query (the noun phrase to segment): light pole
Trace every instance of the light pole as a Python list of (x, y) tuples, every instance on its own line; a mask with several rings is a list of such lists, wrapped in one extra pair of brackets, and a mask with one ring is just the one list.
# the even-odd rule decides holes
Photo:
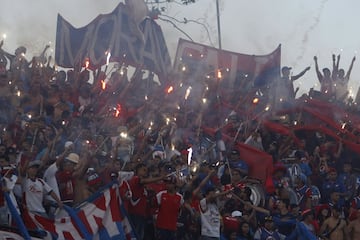
[(216, 0), (216, 4), (217, 16), (217, 20), (218, 36), (218, 43), (220, 51), (222, 49), (221, 38), (221, 30), (220, 17), (219, 4), (219, 0)]

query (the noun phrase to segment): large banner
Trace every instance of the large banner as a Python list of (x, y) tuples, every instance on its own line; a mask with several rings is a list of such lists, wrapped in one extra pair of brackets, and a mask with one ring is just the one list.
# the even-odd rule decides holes
[[(121, 208), (121, 201), (117, 184), (115, 184), (103, 192), (98, 193), (97, 197), (95, 197), (79, 207), (74, 209), (64, 206), (66, 211), (62, 210), (55, 218), (55, 220), (51, 220), (35, 214), (27, 212), (26, 217), (29, 227), (35, 229), (36, 227), (44, 230), (48, 232), (56, 239), (72, 240), (83, 239), (119, 239), (130, 240), (132, 229), (128, 220)], [(33, 223), (29, 225), (29, 222)]]
[(127, 6), (122, 3), (120, 3), (113, 12), (99, 16), (87, 25), (81, 28), (75, 28), (60, 15), (58, 15), (57, 24), (56, 46), (55, 59), (58, 66), (69, 68), (84, 63), (87, 58), (89, 59), (89, 68), (96, 68), (106, 63), (109, 51), (111, 55), (110, 61), (116, 61), (155, 72), (163, 80), (171, 70), (171, 61), (163, 34), (161, 28), (152, 19), (146, 18), (138, 27), (134, 21)]
[(226, 88), (233, 89), (246, 89), (248, 90), (254, 87), (259, 88), (271, 84), (272, 81), (280, 76), (281, 44), (271, 53), (267, 55), (249, 55), (222, 50), (208, 46), (202, 44), (180, 39), (178, 45), (176, 56), (174, 63), (174, 69), (181, 69), (183, 66), (188, 67), (195, 79), (201, 75), (212, 73), (216, 73), (217, 70), (221, 70), (223, 77), (221, 85)]

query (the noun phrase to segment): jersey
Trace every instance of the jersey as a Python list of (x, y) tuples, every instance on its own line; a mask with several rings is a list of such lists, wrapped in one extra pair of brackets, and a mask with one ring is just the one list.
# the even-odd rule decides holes
[(177, 225), (177, 220), (179, 215), (180, 207), (183, 205), (184, 201), (182, 195), (178, 193), (173, 194), (169, 193), (165, 190), (160, 192), (156, 195), (158, 206), (159, 204), (159, 209), (156, 222), (156, 225), (158, 228), (172, 231), (176, 231)]
[(38, 178), (35, 178), (35, 180), (33, 180), (29, 178), (25, 178), (22, 185), (23, 189), (24, 198), (23, 199), (26, 207), (29, 211), (42, 213), (46, 213), (42, 203), (43, 203), (43, 196), (46, 195), (50, 194), (52, 191), (51, 187), (42, 179)]
[(200, 202), (201, 223), (201, 235), (203, 236), (220, 238), (220, 215), (218, 207), (215, 203), (208, 203), (205, 197)]

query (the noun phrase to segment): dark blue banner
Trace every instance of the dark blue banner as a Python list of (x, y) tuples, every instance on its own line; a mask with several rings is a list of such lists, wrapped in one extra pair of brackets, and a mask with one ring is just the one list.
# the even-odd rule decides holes
[(55, 59), (58, 66), (69, 68), (76, 66), (80, 64), (84, 65), (85, 59), (89, 59), (89, 68), (94, 69), (106, 63), (107, 57), (107, 52), (111, 53), (111, 61), (115, 61), (155, 72), (163, 80), (171, 70), (171, 61), (163, 34), (161, 28), (151, 18), (146, 18), (138, 27), (129, 14), (127, 8), (124, 4), (120, 3), (112, 13), (100, 15), (87, 25), (81, 28), (75, 28), (60, 15), (58, 15), (57, 24), (56, 46)]

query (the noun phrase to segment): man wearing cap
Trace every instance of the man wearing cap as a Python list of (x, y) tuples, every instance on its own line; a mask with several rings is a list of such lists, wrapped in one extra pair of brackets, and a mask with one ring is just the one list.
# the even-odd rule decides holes
[(326, 203), (330, 202), (331, 198), (331, 193), (336, 192), (340, 194), (340, 203), (344, 201), (343, 197), (345, 190), (345, 188), (343, 184), (339, 181), (337, 172), (335, 168), (329, 168), (327, 174), (327, 178), (324, 182), (323, 184), (321, 193), (323, 202)]
[(249, 171), (249, 167), (247, 163), (243, 160), (240, 159), (240, 154), (238, 150), (237, 149), (233, 149), (228, 156), (230, 168), (227, 163), (223, 165), (219, 168), (218, 172), (222, 185), (231, 184), (233, 179), (231, 179), (232, 175), (230, 171), (236, 169), (237, 173), (241, 179), (247, 176)]
[(345, 190), (344, 197), (346, 201), (351, 201), (353, 197), (356, 192), (356, 176), (352, 171), (352, 163), (350, 160), (346, 160), (343, 164), (343, 171), (339, 176), (338, 178), (340, 182), (344, 187)]
[(52, 189), (43, 179), (36, 177), (41, 163), (40, 161), (31, 161), (27, 163), (26, 176), (22, 181), (22, 187), (24, 196), (23, 198), (25, 207), (29, 211), (40, 215), (45, 217), (49, 217), (48, 216), (45, 209), (43, 205), (43, 197), (46, 195), (50, 195), (56, 202), (61, 209), (63, 205), (59, 198)]
[(285, 66), (281, 69), (282, 75), (282, 76), (277, 82), (275, 85), (275, 95), (276, 97), (275, 102), (293, 100), (295, 97), (298, 90), (294, 91), (294, 87), (293, 85), (294, 81), (295, 81), (301, 77), (309, 70), (310, 70), (310, 67), (305, 68), (304, 70), (297, 75), (293, 76), (290, 76), (290, 70), (293, 68)]
[[(51, 187), (56, 195), (60, 198), (60, 194), (59, 189), (58, 182), (56, 178), (56, 174), (58, 171), (65, 158), (71, 151), (73, 147), (73, 146), (72, 142), (66, 142), (64, 152), (58, 156), (56, 156), (56, 161), (47, 168), (44, 173), (43, 178), (47, 184)], [(52, 202), (54, 201), (54, 199), (47, 195), (46, 199)]]
[(259, 229), (255, 232), (254, 237), (255, 240), (265, 240), (269, 239), (278, 240), (282, 239), (280, 234), (275, 230), (274, 223), (272, 216), (265, 216), (263, 226), (258, 228)]
[(306, 178), (305, 174), (301, 173), (300, 175), (295, 177), (295, 189), (294, 189), (297, 195), (298, 199), (298, 204), (301, 210), (311, 208), (312, 191), (310, 187), (307, 184), (307, 176)]
[(310, 71), (310, 66), (307, 67), (302, 71), (298, 74), (294, 76), (290, 76), (290, 70), (293, 68), (285, 66), (282, 69), (282, 76), (281, 78), (282, 82), (287, 88), (288, 89), (290, 98), (294, 99), (297, 91), (294, 91), (294, 89), (293, 82), (297, 80), (303, 76), (309, 69)]
[(75, 195), (75, 186), (76, 176), (79, 175), (79, 171), (75, 171), (75, 168), (79, 162), (79, 155), (75, 153), (69, 153), (62, 162), (60, 167), (56, 174), (56, 178), (58, 183), (60, 195), (62, 200), (65, 203), (70, 206), (73, 204)]
[(224, 195), (228, 194), (233, 190), (224, 191), (220, 193), (215, 192), (215, 187), (207, 187), (204, 198), (200, 200), (200, 204), (201, 228), (201, 240), (220, 240), (220, 215), (219, 208), (217, 204), (217, 198)]
[(288, 198), (282, 198), (278, 200), (277, 205), (278, 212), (274, 214), (273, 214), (275, 222), (275, 224), (278, 229), (279, 233), (280, 233), (286, 236), (289, 235), (294, 230), (296, 222), (296, 217), (289, 211), (290, 201)]
[(317, 223), (314, 219), (314, 214), (312, 210), (310, 209), (305, 209), (301, 214), (301, 221), (297, 222), (295, 230), (289, 235), (288, 235), (286, 239), (289, 240), (299, 240), (297, 239), (306, 240), (316, 240), (318, 239), (316, 235), (318, 231), (319, 228)]

